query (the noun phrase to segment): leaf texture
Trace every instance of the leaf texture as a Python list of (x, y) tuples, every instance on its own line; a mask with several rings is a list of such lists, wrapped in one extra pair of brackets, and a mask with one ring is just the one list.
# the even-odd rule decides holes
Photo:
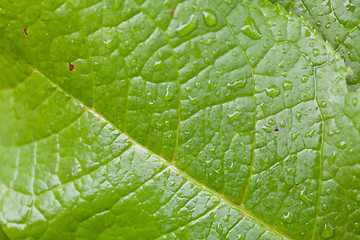
[[(52, 1), (9, 1), (3, 3), (0, 28), (0, 69), (3, 74), (0, 78), (0, 165), (0, 222), (5, 234), (11, 239), (296, 239), (360, 239), (359, 221), (360, 191), (359, 179), (360, 139), (360, 114), (357, 103), (359, 92), (348, 92), (346, 82), (349, 71), (337, 52), (304, 20), (266, 1), (219, 1), (139, 1), (132, 0), (84, 1)], [(69, 71), (69, 63), (75, 66)]]
[(333, 47), (344, 59), (346, 64), (352, 68), (353, 74), (348, 77), (348, 83), (354, 88), (358, 88), (360, 80), (360, 17), (360, 1), (351, 1), (333, 0), (327, 1), (315, 0), (297, 0), (293, 1), (283, 0), (272, 0), (270, 1), (281, 5), (289, 11), (291, 11), (300, 16), (302, 16), (311, 23), (314, 28), (320, 32), (324, 39), (330, 42)]

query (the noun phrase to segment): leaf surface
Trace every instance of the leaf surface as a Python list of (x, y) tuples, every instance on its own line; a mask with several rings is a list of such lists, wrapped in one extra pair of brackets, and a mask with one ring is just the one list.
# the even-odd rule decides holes
[(281, 5), (289, 11), (291, 11), (300, 16), (302, 16), (311, 23), (314, 28), (320, 32), (324, 39), (330, 42), (333, 47), (344, 59), (346, 64), (352, 68), (353, 74), (349, 76), (347, 80), (352, 87), (357, 88), (360, 82), (360, 1), (357, 0), (353, 1), (333, 0), (327, 1), (315, 0), (317, 1), (309, 0), (272, 0), (270, 1)]
[[(0, 165), (0, 222), (5, 234), (11, 239), (277, 239), (286, 237), (296, 239), (360, 239), (359, 224), (360, 188), (359, 173), (360, 113), (357, 106), (358, 92), (348, 93), (345, 79), (349, 72), (341, 58), (307, 22), (266, 1), (121, 1), (5, 1), (1, 18), (0, 70), (4, 74), (0, 78)], [(71, 72), (69, 63), (75, 66)]]

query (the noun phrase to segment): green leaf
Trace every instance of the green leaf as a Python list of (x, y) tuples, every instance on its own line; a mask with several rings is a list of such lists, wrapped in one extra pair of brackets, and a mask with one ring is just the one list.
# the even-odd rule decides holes
[[(352, 68), (353, 74), (348, 77), (347, 82), (351, 85), (359, 85), (360, 81), (360, 0), (353, 1), (335, 0), (329, 1), (315, 0), (271, 0), (271, 2), (279, 4), (288, 10), (300, 16), (302, 16), (311, 23), (314, 28), (321, 33), (325, 40), (329, 41), (332, 46), (344, 59), (346, 64)], [(354, 86), (353, 87), (358, 88), (358, 86)]]
[[(304, 20), (264, 0), (250, 1), (233, 0), (183, 1), (128, 0), (48, 1), (8, 0), (1, 5), (0, 44), (0, 205), (0, 239), (70, 239), (356, 239), (360, 239), (360, 190), (359, 171), (360, 113), (357, 103), (360, 92), (348, 92), (346, 82), (349, 71), (338, 53)], [(75, 66), (70, 72), (69, 63)]]

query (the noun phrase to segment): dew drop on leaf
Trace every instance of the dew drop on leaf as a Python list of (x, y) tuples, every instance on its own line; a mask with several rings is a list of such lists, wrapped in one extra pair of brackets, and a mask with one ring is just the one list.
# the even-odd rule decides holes
[(307, 196), (306, 193), (306, 189), (303, 189), (300, 193), (300, 200), (302, 200), (305, 204), (309, 205), (307, 204), (310, 204), (310, 200)]
[(270, 98), (274, 98), (276, 97), (280, 94), (280, 90), (279, 89), (276, 85), (271, 85), (273, 86), (268, 87), (265, 89), (267, 96), (272, 97)]
[(334, 228), (329, 224), (331, 223), (326, 223), (321, 233), (321, 237), (325, 239), (332, 238), (335, 234)]
[(166, 89), (166, 94), (165, 92), (164, 100), (167, 101), (171, 100), (173, 97), (173, 95), (170, 91), (170, 85), (168, 85)]
[(234, 90), (238, 88), (242, 88), (246, 85), (247, 79), (243, 78), (245, 79), (238, 79), (240, 80), (233, 82), (235, 83), (228, 83), (227, 86), (228, 89)]
[(305, 137), (313, 137), (313, 136), (316, 131), (315, 130), (311, 130), (311, 131), (305, 134)]
[(302, 83), (306, 83), (308, 81), (308, 77), (307, 76), (303, 76), (301, 80)]
[(353, 106), (356, 107), (358, 102), (358, 99), (356, 98), (355, 97), (352, 101)]
[(180, 24), (178, 28), (176, 28), (177, 35), (180, 37), (181, 37), (185, 36), (189, 34), (197, 28), (198, 21), (196, 16), (194, 15), (196, 14), (192, 14), (187, 22), (183, 24)]
[(293, 143), (298, 137), (300, 133), (298, 132), (296, 132), (292, 135), (291, 140)]
[(104, 40), (104, 44), (109, 50), (112, 46), (112, 40)]
[(271, 125), (275, 125), (276, 123), (273, 119), (269, 119), (268, 123)]
[(241, 29), (243, 33), (244, 34), (250, 38), (250, 39), (257, 40), (261, 38), (261, 34), (252, 17), (250, 15), (245, 22), (244, 24), (245, 24)]
[(189, 102), (193, 105), (199, 104), (197, 103), (199, 102), (198, 99), (195, 97), (193, 97), (189, 96)]
[(227, 5), (231, 5), (232, 4), (232, 0), (225, 0), (225, 2)]
[(236, 119), (240, 116), (239, 115), (238, 111), (234, 111), (236, 112), (227, 115), (229, 123), (231, 123)]
[(294, 219), (293, 216), (291, 212), (288, 212), (287, 214), (281, 217), (281, 218), (284, 222), (289, 224), (292, 223)]
[(357, 195), (355, 198), (356, 201), (360, 202), (360, 193), (358, 194)]
[(284, 90), (291, 90), (292, 88), (292, 82), (287, 80), (288, 81), (284, 81), (283, 86)]
[(215, 26), (218, 22), (216, 14), (211, 10), (210, 9), (206, 9), (202, 12), (205, 24), (209, 27)]
[(319, 49), (314, 48), (313, 50), (313, 54), (315, 57), (319, 55)]

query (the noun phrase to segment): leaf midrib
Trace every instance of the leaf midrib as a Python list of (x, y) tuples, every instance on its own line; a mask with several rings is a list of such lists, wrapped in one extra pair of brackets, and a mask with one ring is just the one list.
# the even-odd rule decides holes
[(37, 69), (33, 67), (33, 71), (38, 73), (43, 76), (46, 80), (60, 91), (67, 95), (75, 101), (82, 105), (85, 110), (93, 113), (97, 115), (103, 119), (106, 123), (111, 125), (115, 129), (126, 136), (132, 143), (132, 144), (137, 145), (142, 148), (146, 150), (151, 154), (155, 156), (162, 161), (169, 167), (175, 170), (184, 177), (220, 199), (223, 202), (237, 209), (245, 216), (249, 217), (253, 219), (260, 224), (264, 225), (264, 226), (273, 231), (277, 234), (281, 236), (286, 240), (295, 240), (282, 232), (278, 231), (274, 226), (270, 225), (257, 217), (243, 207), (243, 204), (239, 205), (234, 203), (229, 200), (223, 195), (208, 187), (177, 167), (174, 162), (170, 162), (166, 160), (163, 156), (157, 154), (150, 150), (146, 147), (139, 143), (128, 134), (124, 131), (120, 130), (120, 128), (115, 125), (100, 113), (96, 112), (95, 109), (89, 107), (82, 102), (82, 101), (70, 94), (50, 79), (44, 74)]

